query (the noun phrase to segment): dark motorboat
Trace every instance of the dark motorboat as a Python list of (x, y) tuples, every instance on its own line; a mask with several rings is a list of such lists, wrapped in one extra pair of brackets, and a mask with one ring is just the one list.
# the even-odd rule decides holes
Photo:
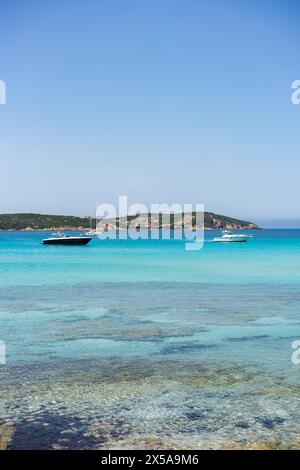
[(43, 244), (54, 245), (86, 245), (92, 240), (92, 236), (77, 236), (65, 235), (64, 233), (58, 232), (57, 234), (53, 234), (53, 236), (49, 238), (43, 240)]

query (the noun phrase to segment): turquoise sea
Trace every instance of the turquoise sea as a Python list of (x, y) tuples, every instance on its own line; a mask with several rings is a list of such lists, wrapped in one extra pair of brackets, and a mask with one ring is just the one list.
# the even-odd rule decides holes
[(49, 234), (45, 232), (0, 232), (0, 339), (6, 343), (6, 365), (0, 365), (0, 446), (12, 448), (58, 449), (71, 448), (177, 448), (300, 448), (300, 367), (291, 363), (292, 342), (300, 337), (300, 230), (258, 230), (247, 243), (231, 244), (211, 243), (215, 232), (206, 232), (204, 248), (200, 251), (185, 251), (183, 240), (100, 240), (96, 238), (86, 247), (43, 246), (40, 241)]

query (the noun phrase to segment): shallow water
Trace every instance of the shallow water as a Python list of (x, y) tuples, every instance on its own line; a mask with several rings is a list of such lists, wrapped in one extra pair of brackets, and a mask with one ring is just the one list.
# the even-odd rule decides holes
[(214, 234), (209, 231), (203, 251), (184, 251), (184, 240), (94, 240), (86, 247), (52, 247), (39, 244), (46, 233), (0, 233), (0, 339), (6, 342), (8, 364), (0, 366), (1, 391), (0, 402), (0, 436), (6, 432), (8, 448), (231, 448), (300, 447), (299, 431), (300, 367), (291, 363), (292, 342), (300, 337), (300, 230), (265, 230), (253, 232), (255, 237), (244, 244), (215, 244), (210, 242)]

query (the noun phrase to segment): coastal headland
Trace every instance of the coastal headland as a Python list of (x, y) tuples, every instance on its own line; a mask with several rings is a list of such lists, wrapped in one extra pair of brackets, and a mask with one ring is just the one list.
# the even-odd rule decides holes
[[(188, 229), (205, 229), (209, 230), (218, 229), (238, 230), (247, 229), (257, 229), (259, 228), (255, 223), (209, 212), (204, 212), (204, 226), (196, 226), (197, 217), (195, 212), (191, 212), (183, 215), (179, 214), (171, 215), (168, 221), (162, 214), (152, 213), (130, 215), (114, 219), (103, 220), (102, 225), (108, 230), (122, 230), (133, 229), (150, 230), (154, 228), (165, 229), (179, 229), (183, 228)], [(17, 213), (13, 214), (0, 214), (0, 231), (38, 231), (61, 230), (72, 230), (84, 231), (96, 226), (96, 219), (88, 216), (84, 217), (27, 213)]]

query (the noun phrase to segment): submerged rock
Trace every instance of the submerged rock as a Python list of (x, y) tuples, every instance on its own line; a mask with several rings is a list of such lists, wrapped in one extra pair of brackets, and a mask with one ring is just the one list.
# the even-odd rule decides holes
[(8, 425), (3, 424), (1, 425), (0, 426), (0, 450), (4, 450), (7, 449), (9, 443), (14, 432), (14, 428), (13, 427)]

